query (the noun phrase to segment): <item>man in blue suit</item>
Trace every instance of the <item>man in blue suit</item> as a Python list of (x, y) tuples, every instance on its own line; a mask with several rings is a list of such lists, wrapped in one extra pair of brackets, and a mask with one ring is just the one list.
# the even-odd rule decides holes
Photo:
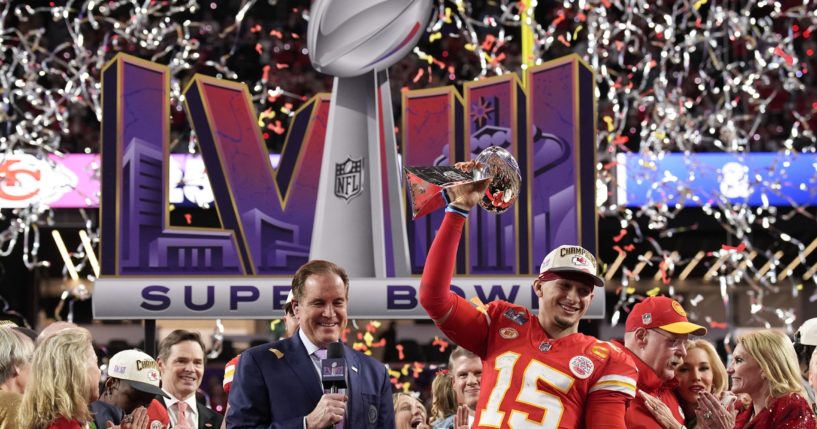
[(339, 341), (346, 324), (349, 279), (344, 269), (328, 261), (315, 260), (304, 264), (296, 273), (292, 282), (293, 306), (300, 325), (298, 332), (290, 338), (252, 348), (242, 353), (229, 397), (229, 410), (226, 417), (227, 428), (262, 428), (325, 429), (339, 423), (346, 428), (394, 428), (394, 420), (391, 383), (384, 365), (344, 345), (348, 369), (348, 388), (345, 393), (324, 393), (320, 377), (320, 361), (329, 343)]

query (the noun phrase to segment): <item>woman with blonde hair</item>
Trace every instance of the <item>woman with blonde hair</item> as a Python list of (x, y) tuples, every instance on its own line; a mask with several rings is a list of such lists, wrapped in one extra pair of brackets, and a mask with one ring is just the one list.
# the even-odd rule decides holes
[(68, 328), (44, 340), (36, 349), (33, 356), (30, 379), (23, 396), (22, 405), (18, 418), (21, 427), (32, 429), (84, 429), (93, 420), (87, 404), (99, 398), (99, 381), (100, 375), (90, 333), (85, 328)]
[[(682, 408), (685, 419), (683, 427), (690, 429), (699, 427), (695, 413), (699, 396), (703, 392), (708, 392), (724, 400), (724, 392), (727, 386), (727, 372), (714, 347), (707, 340), (699, 339), (686, 342), (686, 348), (687, 352), (683, 362), (676, 370), (676, 378), (678, 385), (675, 390)], [(648, 407), (659, 423), (666, 429), (679, 429), (683, 426), (675, 419), (667, 406), (656, 398), (642, 392)], [(732, 396), (730, 392), (725, 393)]]
[(433, 425), (436, 422), (444, 420), (457, 412), (457, 408), (456, 395), (453, 389), (453, 384), (447, 369), (437, 371), (431, 387), (432, 393), (432, 399), (430, 415), (430, 421)]
[(817, 424), (801, 382), (799, 363), (791, 340), (785, 335), (777, 331), (767, 329), (753, 332), (740, 338), (732, 356), (732, 361), (727, 370), (732, 382), (731, 391), (736, 394), (747, 394), (751, 399), (751, 404), (736, 415), (734, 405), (724, 407), (715, 395), (704, 391), (699, 400), (698, 419), (704, 428), (721, 429), (742, 428), (765, 429), (781, 429), (785, 428), (812, 429), (817, 428)]
[(421, 401), (413, 393), (399, 392), (393, 394), (393, 398), (395, 429), (428, 429), (427, 420), (427, 415), (425, 407)]
[(17, 416), (24, 391), (28, 382), (34, 348), (33, 340), (11, 327), (0, 326), (0, 429), (7, 429), (18, 428), (17, 421)]

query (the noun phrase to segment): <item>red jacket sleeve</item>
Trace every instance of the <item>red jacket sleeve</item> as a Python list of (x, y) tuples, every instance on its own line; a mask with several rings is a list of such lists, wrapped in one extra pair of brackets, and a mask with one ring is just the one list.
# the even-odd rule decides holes
[(445, 217), (429, 251), (420, 284), (419, 298), (420, 303), (429, 315), (448, 337), (459, 345), (481, 356), (484, 352), (488, 328), (488, 320), (487, 315), (479, 311), (467, 301), (449, 290), (455, 267), (457, 249), (464, 224), (466, 219), (462, 215), (448, 212)]
[(591, 398), (586, 402), (586, 407), (584, 412), (585, 418), (585, 427), (596, 429), (626, 429), (625, 416), (627, 405), (631, 398), (623, 393), (608, 391), (600, 391), (593, 394)]

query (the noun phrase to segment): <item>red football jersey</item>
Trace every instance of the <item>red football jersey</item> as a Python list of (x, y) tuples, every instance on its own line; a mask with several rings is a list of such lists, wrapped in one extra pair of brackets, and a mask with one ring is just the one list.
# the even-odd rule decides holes
[(148, 420), (148, 429), (165, 429), (169, 427), (170, 419), (166, 407), (154, 398), (147, 408)]
[[(487, 306), (486, 312), (490, 320), (484, 346), (472, 350), (483, 359), (481, 389), (473, 428), (509, 428), (513, 429), (542, 428), (575, 428), (583, 426), (585, 405), (596, 395), (620, 394), (626, 396), (625, 401), (635, 397), (637, 374), (633, 361), (617, 346), (580, 333), (572, 334), (559, 339), (550, 339), (540, 325), (536, 316), (527, 309), (504, 301), (494, 301)], [(473, 344), (473, 335), (468, 332), (453, 332), (443, 328), (453, 341)]]

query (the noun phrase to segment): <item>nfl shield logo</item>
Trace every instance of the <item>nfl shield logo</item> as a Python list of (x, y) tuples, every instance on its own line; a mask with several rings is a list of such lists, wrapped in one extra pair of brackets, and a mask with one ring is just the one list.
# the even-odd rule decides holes
[(354, 160), (347, 156), (347, 160), (341, 163), (336, 163), (335, 184), (335, 189), (334, 193), (337, 197), (349, 200), (357, 196), (362, 192), (364, 158)]

